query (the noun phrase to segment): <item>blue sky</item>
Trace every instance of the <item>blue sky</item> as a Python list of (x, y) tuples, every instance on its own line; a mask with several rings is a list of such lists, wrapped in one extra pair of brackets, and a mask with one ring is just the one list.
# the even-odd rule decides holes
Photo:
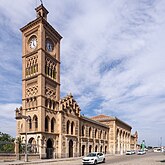
[[(81, 113), (89, 117), (100, 114), (104, 114), (117, 117), (129, 124), (133, 127), (133, 132), (137, 130), (139, 134), (139, 144), (144, 138), (147, 145), (160, 145), (160, 138), (165, 146), (165, 16), (165, 0), (113, 0), (109, 1), (105, 0), (69, 0), (65, 1), (43, 0), (44, 5), (49, 10), (48, 21), (63, 37), (61, 44), (61, 98), (71, 92), (76, 99), (81, 108)], [(21, 82), (22, 70), (22, 37), (19, 29), (29, 22), (35, 19), (35, 7), (39, 5), (39, 0), (16, 0), (14, 4), (12, 0), (1, 0), (0, 7), (0, 82), (0, 131), (8, 133), (15, 136), (16, 132), (15, 127), (14, 110), (21, 105), (22, 89)]]

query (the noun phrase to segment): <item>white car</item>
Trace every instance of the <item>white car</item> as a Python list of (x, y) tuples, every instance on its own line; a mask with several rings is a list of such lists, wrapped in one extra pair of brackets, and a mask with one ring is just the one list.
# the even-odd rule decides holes
[(162, 151), (161, 148), (156, 148), (152, 151), (157, 152), (161, 152)]
[(139, 150), (137, 153), (138, 155), (142, 155), (147, 153), (143, 150)]
[(137, 152), (135, 150), (131, 150), (132, 154), (135, 154)]
[(132, 155), (133, 154), (132, 151), (128, 150), (130, 151), (126, 151), (126, 155)]
[(101, 152), (92, 152), (90, 153), (85, 157), (82, 159), (82, 163), (85, 164), (92, 164), (96, 165), (98, 163), (103, 162), (104, 164), (105, 160), (105, 155)]

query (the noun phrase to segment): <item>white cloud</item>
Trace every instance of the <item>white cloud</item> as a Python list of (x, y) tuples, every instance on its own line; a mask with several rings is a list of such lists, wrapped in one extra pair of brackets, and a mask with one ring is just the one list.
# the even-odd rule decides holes
[(7, 133), (14, 137), (16, 136), (16, 125), (15, 114), (15, 110), (18, 106), (18, 109), (21, 105), (22, 104), (18, 104), (12, 103), (14, 104), (10, 103), (12, 104), (2, 104), (1, 102), (0, 107), (1, 112), (4, 112), (0, 114), (0, 132)]

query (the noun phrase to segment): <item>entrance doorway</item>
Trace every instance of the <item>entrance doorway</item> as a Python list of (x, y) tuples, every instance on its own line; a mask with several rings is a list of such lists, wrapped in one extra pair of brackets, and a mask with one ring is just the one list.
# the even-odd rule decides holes
[(107, 152), (107, 146), (105, 146), (105, 155)]
[(102, 152), (102, 145), (100, 148), (100, 152)]
[(92, 145), (90, 145), (89, 148), (89, 153), (93, 152), (92, 151)]
[(73, 141), (71, 139), (69, 142), (69, 157), (73, 157)]
[(95, 152), (97, 152), (97, 144), (95, 147)]
[(85, 154), (85, 145), (82, 145), (82, 156), (86, 155)]
[(107, 151), (107, 146), (105, 146), (105, 155)]
[(53, 144), (51, 139), (48, 139), (47, 142), (46, 154), (46, 158), (49, 159), (53, 158)]

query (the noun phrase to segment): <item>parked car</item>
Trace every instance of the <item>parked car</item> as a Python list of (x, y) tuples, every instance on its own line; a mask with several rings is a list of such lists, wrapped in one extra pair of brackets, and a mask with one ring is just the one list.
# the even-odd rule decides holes
[(133, 154), (132, 151), (128, 150), (130, 151), (126, 151), (126, 155), (132, 155)]
[(96, 165), (98, 163), (103, 162), (104, 164), (105, 160), (105, 156), (104, 153), (100, 152), (92, 152), (90, 153), (86, 156), (87, 157), (82, 158), (82, 163), (85, 164), (92, 164)]
[(142, 155), (147, 153), (143, 150), (139, 150), (137, 153), (138, 155)]
[(131, 150), (132, 154), (135, 154), (137, 152), (135, 150)]
[(160, 148), (156, 148), (152, 151), (157, 152), (162, 152), (162, 149)]

